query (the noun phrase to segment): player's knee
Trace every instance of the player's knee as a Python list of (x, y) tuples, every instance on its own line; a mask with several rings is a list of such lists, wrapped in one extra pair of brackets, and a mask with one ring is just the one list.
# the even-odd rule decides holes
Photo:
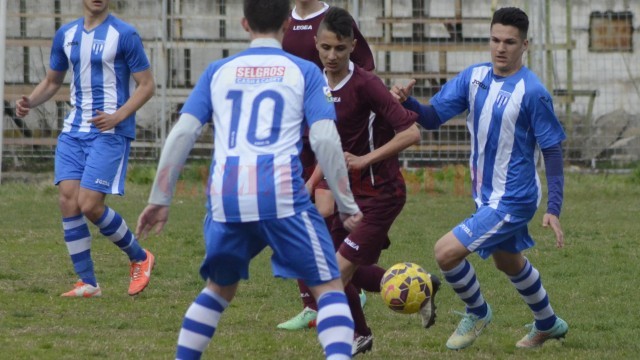
[(434, 251), (435, 259), (440, 269), (445, 270), (450, 270), (456, 266), (465, 258), (468, 253), (464, 247), (458, 243), (457, 244), (447, 238), (443, 238), (438, 241), (434, 247)]

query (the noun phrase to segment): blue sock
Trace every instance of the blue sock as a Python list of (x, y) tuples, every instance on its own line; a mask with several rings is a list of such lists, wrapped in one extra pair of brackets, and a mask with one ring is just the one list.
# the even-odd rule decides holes
[(535, 325), (538, 330), (546, 331), (552, 328), (555, 323), (557, 318), (550, 304), (547, 293), (542, 284), (539, 272), (534, 268), (527, 259), (521, 272), (517, 275), (509, 278), (512, 283), (530, 308), (534, 315)]
[(105, 206), (105, 210), (102, 216), (95, 223), (99, 228), (101, 233), (110, 240), (129, 256), (130, 261), (145, 261), (147, 256), (143, 248), (139, 244), (135, 237), (121, 216), (116, 212), (108, 207)]
[(321, 295), (317, 302), (318, 307), (317, 322), (317, 326), (318, 338), (325, 352), (326, 359), (330, 359), (334, 356), (340, 358), (351, 358), (352, 347), (354, 334), (354, 323), (345, 293), (337, 291), (329, 291)]
[(446, 281), (450, 284), (460, 299), (464, 301), (466, 305), (466, 309), (468, 313), (472, 313), (481, 318), (485, 317), (487, 314), (488, 308), (480, 290), (480, 285), (476, 277), (475, 271), (472, 265), (465, 258), (458, 266), (448, 271), (442, 271)]
[(97, 286), (97, 281), (95, 276), (93, 262), (91, 256), (91, 235), (86, 222), (82, 214), (62, 219), (64, 233), (64, 239), (76, 273), (82, 282), (93, 286)]
[(204, 351), (210, 342), (215, 332), (222, 313), (228, 305), (227, 301), (209, 289), (205, 287), (188, 309), (184, 317), (178, 340), (176, 355), (176, 359), (187, 360), (196, 359), (200, 359)]

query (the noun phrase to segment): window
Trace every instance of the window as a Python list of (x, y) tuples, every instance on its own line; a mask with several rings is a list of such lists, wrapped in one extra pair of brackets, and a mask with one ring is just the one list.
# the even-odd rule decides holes
[(607, 11), (605, 12), (592, 12), (590, 15), (589, 38), (589, 51), (596, 52), (633, 52), (633, 43), (632, 39), (633, 31), (633, 15), (630, 11), (618, 12)]

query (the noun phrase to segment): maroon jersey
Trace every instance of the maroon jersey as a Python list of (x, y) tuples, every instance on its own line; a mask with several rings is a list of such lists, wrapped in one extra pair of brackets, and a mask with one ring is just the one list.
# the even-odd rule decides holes
[[(358, 156), (362, 156), (384, 145), (394, 137), (396, 132), (405, 130), (414, 124), (418, 117), (417, 114), (404, 108), (391, 94), (382, 81), (372, 73), (364, 70), (350, 62), (350, 74), (335, 89), (331, 90), (331, 99), (334, 103), (337, 115), (337, 128), (342, 144), (343, 150)], [(405, 183), (400, 171), (398, 156), (392, 156), (357, 172), (350, 171), (349, 176), (351, 188), (354, 196), (361, 197), (378, 196), (384, 194), (395, 196), (404, 196), (406, 192)]]
[[(302, 58), (316, 63), (320, 69), (324, 69), (315, 46), (314, 36), (316, 36), (318, 28), (329, 7), (325, 2), (324, 8), (316, 13), (312, 14), (303, 20), (295, 13), (295, 9), (292, 11), (290, 24), (284, 35), (282, 44), (285, 51)], [(374, 70), (374, 64), (373, 55), (368, 44), (354, 22), (353, 27), (354, 33), (354, 37), (357, 41), (356, 46), (350, 57), (353, 62), (366, 70), (370, 71)]]
[[(315, 45), (315, 37), (317, 30), (329, 7), (325, 2), (323, 9), (303, 19), (298, 16), (294, 9), (291, 14), (291, 20), (288, 28), (284, 35), (282, 44), (284, 50), (299, 57), (314, 62), (320, 69), (324, 69)], [(354, 38), (357, 39), (356, 46), (350, 57), (350, 59), (364, 69), (371, 71), (374, 70), (374, 64), (373, 55), (366, 41), (354, 22), (353, 26), (354, 32)], [(303, 168), (303, 180), (308, 180), (314, 169), (316, 161), (315, 156), (311, 148), (308, 137), (308, 128), (302, 136), (302, 149), (300, 154), (300, 158)]]

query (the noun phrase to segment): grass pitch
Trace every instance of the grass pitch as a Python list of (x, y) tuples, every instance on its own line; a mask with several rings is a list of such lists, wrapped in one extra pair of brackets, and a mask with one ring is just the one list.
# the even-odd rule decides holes
[[(65, 248), (57, 204), (57, 189), (48, 183), (36, 184), (3, 183), (0, 190), (0, 359), (171, 359), (184, 312), (205, 284), (198, 276), (198, 268), (204, 252), (201, 230), (204, 200), (201, 181), (183, 183), (171, 209), (170, 220), (163, 234), (151, 237), (142, 244), (156, 254), (157, 264), (149, 287), (137, 297), (128, 297), (128, 258), (92, 227), (94, 264), (104, 297), (95, 299), (63, 299), (58, 296), (72, 287), (75, 277)], [(566, 238), (566, 248), (556, 249), (552, 230), (541, 228), (541, 213), (537, 215), (529, 227), (538, 245), (525, 254), (541, 272), (553, 309), (571, 325), (564, 343), (552, 341), (537, 350), (517, 350), (514, 345), (527, 331), (523, 326), (533, 320), (531, 314), (506, 277), (497, 271), (490, 260), (484, 261), (474, 255), (469, 258), (476, 269), (485, 297), (494, 311), (494, 320), (472, 347), (456, 352), (447, 350), (444, 344), (460, 319), (452, 310), (464, 311), (462, 303), (446, 284), (437, 295), (438, 315), (436, 325), (427, 331), (421, 328), (419, 316), (397, 314), (385, 308), (377, 294), (369, 293), (365, 311), (374, 336), (374, 350), (360, 357), (368, 359), (627, 359), (637, 357), (640, 349), (638, 340), (639, 298), (638, 266), (640, 247), (640, 175), (603, 175), (567, 174), (564, 208), (561, 219)], [(217, 333), (203, 359), (323, 359), (314, 330), (294, 332), (278, 331), (275, 325), (301, 311), (295, 281), (273, 279), (269, 263), (270, 251), (265, 251), (252, 263), (250, 280), (242, 282), (236, 299), (224, 314)], [(450, 178), (443, 177), (427, 193), (412, 185), (405, 209), (392, 229), (392, 247), (383, 253), (379, 264), (385, 268), (401, 261), (415, 262), (438, 274), (433, 257), (433, 245), (438, 238), (473, 211), (473, 203)], [(128, 183), (125, 198), (110, 197), (108, 204), (119, 212), (132, 228), (145, 204), (149, 186)]]

